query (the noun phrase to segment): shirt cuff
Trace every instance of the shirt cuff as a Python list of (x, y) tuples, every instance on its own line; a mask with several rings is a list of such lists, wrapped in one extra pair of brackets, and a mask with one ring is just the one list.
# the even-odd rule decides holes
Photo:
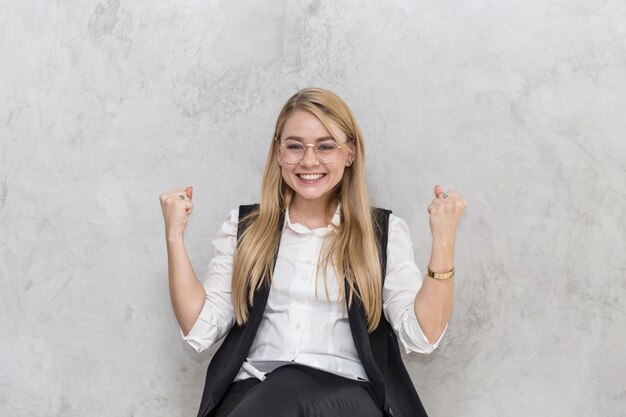
[(448, 327), (447, 323), (441, 335), (435, 343), (431, 344), (421, 328), (417, 319), (413, 306), (406, 308), (402, 315), (401, 324), (398, 334), (399, 338), (403, 345), (406, 353), (414, 352), (430, 354), (437, 348)]
[(221, 334), (220, 329), (215, 317), (211, 312), (211, 308), (209, 300), (205, 300), (203, 307), (197, 320), (187, 335), (186, 337), (180, 328), (181, 337), (197, 352), (201, 352), (209, 348), (221, 338)]

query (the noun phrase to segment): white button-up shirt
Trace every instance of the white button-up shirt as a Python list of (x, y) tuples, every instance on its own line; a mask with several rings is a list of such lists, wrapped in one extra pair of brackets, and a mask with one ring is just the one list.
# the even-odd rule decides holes
[[(291, 223), (287, 210), (267, 306), (247, 358), (234, 380), (255, 377), (262, 380), (267, 373), (282, 365), (293, 362), (317, 368), (352, 379), (367, 380), (351, 335), (345, 301), (339, 301), (339, 287), (332, 266), (328, 267), (326, 282), (322, 270), (315, 276), (319, 255), (326, 235), (334, 231), (332, 225), (312, 230), (299, 223)], [(383, 312), (407, 352), (431, 353), (438, 345), (444, 332), (436, 343), (430, 345), (415, 316), (414, 301), (422, 282), (422, 276), (414, 260), (413, 249), (407, 224), (400, 218), (391, 214), (389, 220), (386, 275), (383, 288)], [(231, 282), (238, 223), (238, 208), (232, 210), (213, 240), (215, 255), (210, 263), (204, 284), (206, 299), (197, 321), (184, 339), (199, 352), (208, 348), (226, 335), (235, 322), (231, 296)], [(332, 223), (340, 224), (340, 205), (332, 218)]]

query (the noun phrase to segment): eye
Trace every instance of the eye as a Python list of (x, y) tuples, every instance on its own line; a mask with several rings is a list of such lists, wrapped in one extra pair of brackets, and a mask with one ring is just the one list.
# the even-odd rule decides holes
[(285, 143), (285, 148), (289, 150), (301, 150), (304, 148), (303, 145), (296, 142), (289, 142)]
[(335, 142), (327, 141), (329, 142), (324, 142), (319, 144), (317, 147), (319, 151), (325, 152), (332, 151), (338, 148), (337, 144)]

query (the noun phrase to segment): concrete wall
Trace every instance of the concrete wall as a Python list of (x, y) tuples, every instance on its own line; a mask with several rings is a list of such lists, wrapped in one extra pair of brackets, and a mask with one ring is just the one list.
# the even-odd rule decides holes
[(257, 200), (260, 176), (276, 115), (283, 102), (300, 87), (321, 86), (336, 91), (352, 106), (366, 135), (369, 188), (374, 204), (390, 208), (410, 224), (419, 266), (428, 262), (430, 238), (426, 208), (436, 182), (462, 193), (470, 201), (457, 240), (457, 295), (454, 315), (442, 347), (430, 356), (406, 356), (409, 370), (431, 417), (626, 416), (626, 261), (626, 4), (620, 0), (488, 1), (184, 1), (11, 1), (1, 0), (0, 17), (0, 416), (194, 416), (199, 402), (205, 369), (212, 352), (197, 356), (180, 339), (169, 302), (162, 220), (157, 196), (170, 188), (193, 185), (196, 205), (186, 239), (190, 256), (201, 277), (211, 257), (210, 240), (230, 208)]

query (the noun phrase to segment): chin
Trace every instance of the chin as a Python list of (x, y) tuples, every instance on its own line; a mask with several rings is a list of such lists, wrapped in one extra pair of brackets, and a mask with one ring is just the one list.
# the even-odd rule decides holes
[(311, 193), (306, 191), (306, 189), (303, 193), (302, 190), (295, 190), (295, 194), (300, 198), (305, 199), (303, 200), (313, 201), (325, 198), (328, 194), (329, 193)]

